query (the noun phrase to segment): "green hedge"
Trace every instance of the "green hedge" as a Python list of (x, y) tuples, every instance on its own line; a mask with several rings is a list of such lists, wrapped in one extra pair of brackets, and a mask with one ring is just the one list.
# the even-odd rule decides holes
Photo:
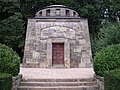
[(4, 73), (0, 73), (0, 90), (11, 90), (12, 86), (12, 75), (10, 74)]
[(103, 76), (105, 70), (106, 71), (113, 70), (119, 68), (120, 68), (120, 44), (116, 44), (118, 45), (112, 45), (107, 47), (103, 49), (99, 52), (97, 52), (94, 58), (93, 62), (94, 70), (97, 75), (99, 75)]
[(104, 85), (105, 89), (103, 90), (120, 90), (120, 70), (114, 70), (110, 71), (109, 70), (106, 74), (105, 72), (104, 79)]
[(3, 73), (8, 73), (13, 75), (14, 76), (18, 74), (19, 72), (20, 63), (20, 59), (17, 53), (12, 50), (12, 48), (10, 48), (7, 46), (0, 44), (0, 72)]

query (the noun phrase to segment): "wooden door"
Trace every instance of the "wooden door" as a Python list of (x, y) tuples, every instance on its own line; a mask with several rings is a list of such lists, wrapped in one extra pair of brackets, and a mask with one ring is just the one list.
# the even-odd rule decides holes
[(52, 62), (53, 66), (55, 64), (64, 64), (64, 43), (53, 43), (52, 46)]

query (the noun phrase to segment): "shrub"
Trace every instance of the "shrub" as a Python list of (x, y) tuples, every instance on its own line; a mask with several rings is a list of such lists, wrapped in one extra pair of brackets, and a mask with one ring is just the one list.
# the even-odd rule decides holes
[(96, 53), (94, 59), (93, 64), (95, 73), (99, 75), (103, 75), (104, 73), (104, 71), (114, 70), (115, 69), (120, 68), (120, 44), (116, 44), (118, 45), (111, 45), (103, 49), (99, 52)]
[(12, 50), (12, 49), (7, 46), (0, 44), (0, 72), (8, 73), (13, 75), (13, 76), (18, 74), (19, 72), (20, 62), (19, 64), (20, 60), (20, 59), (17, 53)]
[(104, 79), (104, 85), (105, 89), (103, 90), (120, 90), (120, 70), (114, 70), (110, 71), (106, 73), (105, 72)]
[(10, 74), (4, 73), (0, 73), (0, 90), (11, 90), (12, 86), (12, 75)]

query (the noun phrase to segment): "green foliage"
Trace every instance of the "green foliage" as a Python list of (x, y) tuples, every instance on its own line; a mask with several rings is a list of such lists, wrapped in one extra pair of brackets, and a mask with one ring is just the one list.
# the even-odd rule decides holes
[(72, 8), (76, 10), (78, 10), (79, 4), (77, 3), (73, 0), (20, 0), (20, 6), (21, 12), (25, 18), (32, 17), (34, 17), (36, 12), (38, 12), (38, 10), (45, 8), (45, 7), (50, 5), (54, 5), (59, 4), (57, 5), (62, 4)]
[(120, 70), (111, 70), (113, 71), (106, 72), (104, 76), (104, 90), (120, 90)]
[(93, 48), (92, 46), (93, 50), (94, 53), (101, 50), (101, 49), (110, 45), (119, 44), (120, 42), (120, 38), (119, 40), (120, 36), (120, 23), (107, 23), (104, 25), (103, 26), (100, 30), (99, 34), (98, 35), (98, 39), (96, 38), (93, 39), (92, 37), (92, 41), (93, 41), (92, 43), (93, 45), (92, 44)]
[(8, 17), (8, 18), (1, 21), (0, 22), (0, 43), (4, 44), (14, 49), (19, 55), (20, 56), (22, 56), (22, 49), (24, 45), (24, 36), (25, 38), (24, 34), (25, 32), (23, 26), (24, 24), (22, 19), (22, 15), (19, 13), (15, 13), (15, 15)]
[(25, 21), (23, 21), (23, 15), (21, 13), (20, 8), (20, 4), (19, 0), (0, 0), (0, 43), (4, 44), (12, 48), (18, 53), (19, 53), (20, 56), (22, 56), (22, 51), (24, 44), (25, 31), (24, 24)]
[(20, 63), (20, 59), (16, 52), (15, 52), (10, 48), (7, 46), (0, 44), (0, 72), (7, 73), (14, 75), (17, 75), (19, 72)]
[(15, 13), (15, 15), (11, 16), (10, 17), (6, 19), (1, 21), (0, 24), (0, 43), (3, 43), (7, 45), (8, 46), (12, 47), (14, 49), (18, 48), (23, 47), (24, 38), (23, 34), (24, 36), (23, 23), (24, 25), (22, 18), (21, 20), (22, 16), (20, 13)]
[(14, 15), (15, 12), (19, 12), (19, 4), (20, 6), (19, 0), (0, 0), (0, 20), (2, 20), (6, 19), (11, 16)]
[(103, 19), (103, 20), (111, 22), (111, 21), (114, 22), (118, 21), (118, 17), (120, 22), (120, 0), (105, 0), (103, 1), (99, 0), (100, 9), (101, 15), (101, 19)]
[(12, 86), (12, 75), (10, 74), (4, 73), (0, 73), (0, 90), (11, 90)]
[(119, 68), (120, 68), (120, 44), (116, 45), (114, 45), (108, 46), (109, 47), (103, 49), (99, 52), (97, 52), (94, 58), (93, 63), (95, 73), (99, 75), (103, 75), (105, 71), (113, 70)]
[(99, 7), (94, 6), (98, 3), (96, 3), (92, 4), (92, 1), (91, 4), (87, 4), (86, 3), (83, 7), (79, 8), (80, 12), (80, 16), (86, 18), (88, 18), (89, 27), (90, 29), (90, 33), (95, 33), (99, 32), (99, 30), (101, 23), (101, 18), (100, 20), (101, 15), (100, 17)]

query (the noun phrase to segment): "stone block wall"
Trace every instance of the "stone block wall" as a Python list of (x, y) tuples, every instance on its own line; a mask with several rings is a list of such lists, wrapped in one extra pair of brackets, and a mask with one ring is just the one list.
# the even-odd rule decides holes
[(95, 76), (97, 83), (98, 87), (99, 85), (99, 90), (104, 90), (104, 77), (99, 76)]
[(22, 75), (18, 75), (14, 77), (12, 77), (12, 90), (18, 90), (18, 87), (22, 79)]
[(25, 67), (40, 67), (47, 68), (52, 67), (52, 43), (64, 43), (64, 61), (65, 67), (70, 68), (88, 67), (92, 67), (92, 61), (91, 49), (90, 40), (89, 36), (88, 23), (86, 19), (79, 18), (73, 19), (64, 19), (60, 18), (62, 19), (29, 19), (28, 22), (26, 37), (25, 45), (24, 56), (23, 62)]

